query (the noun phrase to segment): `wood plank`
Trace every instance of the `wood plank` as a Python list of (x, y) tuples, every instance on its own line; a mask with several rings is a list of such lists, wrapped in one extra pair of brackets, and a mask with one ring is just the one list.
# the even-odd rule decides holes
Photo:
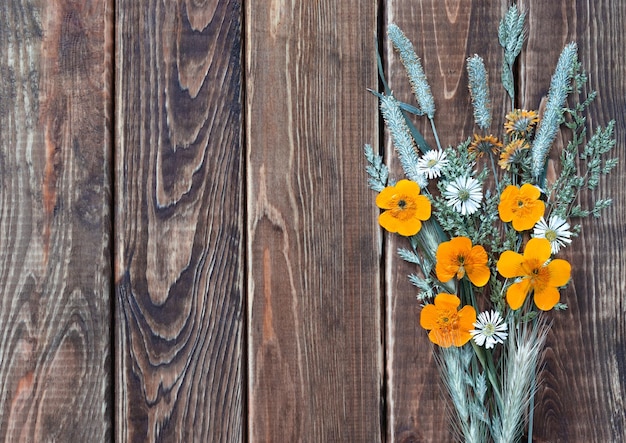
[[(430, 0), (418, 2), (390, 2), (386, 5), (387, 23), (396, 23), (413, 43), (416, 53), (420, 57), (434, 97), (436, 107), (435, 122), (442, 146), (456, 145), (479, 131), (474, 122), (467, 84), (466, 58), (474, 54), (480, 55), (484, 60), (490, 79), (490, 91), (494, 116), (491, 129), (495, 135), (499, 134), (506, 106), (510, 106), (506, 96), (499, 83), (502, 55), (497, 36), (497, 28), (503, 10), (499, 2)], [(408, 248), (409, 244), (396, 235), (387, 235), (385, 243), (385, 256), (387, 323), (387, 369), (388, 441), (407, 441), (426, 442), (451, 441), (445, 394), (432, 353), (432, 347), (425, 332), (419, 325), (420, 302), (415, 299), (417, 291), (408, 281), (407, 275), (417, 272), (416, 268), (400, 259), (396, 252), (399, 247)], [(416, 104), (409, 83), (399, 57), (386, 39), (385, 56), (386, 73), (395, 96), (401, 101)], [(388, 136), (385, 153), (397, 179), (402, 177), (401, 169)], [(430, 125), (426, 118), (413, 120), (430, 145), (437, 146)]]
[[(552, 73), (562, 47), (570, 41), (577, 41), (579, 48), (579, 60), (589, 75), (590, 88), (598, 91), (599, 97), (588, 111), (589, 129), (605, 125), (612, 119), (616, 119), (617, 146), (614, 155), (620, 156), (620, 164), (593, 194), (593, 198), (613, 197), (613, 206), (598, 219), (584, 220), (581, 236), (573, 240), (571, 247), (564, 250), (563, 256), (573, 264), (572, 281), (561, 297), (570, 308), (562, 314), (554, 315), (554, 327), (548, 341), (546, 364), (537, 400), (534, 441), (544, 442), (591, 441), (626, 441), (626, 423), (624, 398), (626, 394), (626, 355), (624, 351), (626, 328), (623, 297), (626, 292), (624, 255), (626, 228), (626, 192), (622, 180), (626, 173), (626, 119), (624, 115), (624, 101), (626, 86), (621, 61), (626, 57), (626, 39), (622, 30), (626, 27), (626, 4), (618, 0), (587, 2), (546, 2), (523, 1), (522, 5), (528, 12), (529, 37), (522, 62), (523, 97), (528, 107), (536, 107), (546, 95)], [(581, 203), (587, 207), (593, 201), (586, 197)], [(558, 160), (558, 149), (550, 158)]]
[(112, 0), (95, 0), (86, 4), (70, 0), (16, 0), (0, 3), (0, 206), (0, 416), (0, 441), (45, 441), (105, 441), (111, 438), (110, 309), (110, 214), (111, 106)]
[(378, 228), (375, 222), (374, 194), (367, 189), (362, 148), (365, 143), (378, 144), (376, 99), (365, 90), (376, 85), (374, 33), (376, 29), (376, 2), (319, 2), (247, 2), (245, 15), (246, 61), (246, 112), (248, 204), (248, 247), (249, 435), (251, 441), (381, 441), (381, 343)]
[(116, 79), (115, 212), (116, 366), (116, 441), (241, 441), (243, 437), (242, 315), (243, 285), (242, 237), (243, 209), (242, 205), (241, 64), (241, 1), (149, 1), (119, 0), (116, 5)]

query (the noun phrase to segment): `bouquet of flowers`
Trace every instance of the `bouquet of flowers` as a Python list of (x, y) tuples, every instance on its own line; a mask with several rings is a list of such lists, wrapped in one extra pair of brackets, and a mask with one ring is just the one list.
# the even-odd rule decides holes
[[(601, 211), (612, 203), (610, 199), (597, 199), (590, 209), (579, 205), (579, 193), (596, 189), (600, 180), (616, 166), (617, 160), (606, 155), (615, 145), (613, 122), (587, 135), (585, 111), (596, 95), (582, 92), (587, 78), (578, 60), (576, 43), (567, 44), (558, 59), (543, 112), (515, 108), (513, 65), (523, 46), (525, 14), (513, 5), (499, 23), (498, 34), (504, 53), (500, 83), (510, 98), (510, 111), (503, 117), (501, 135), (487, 134), (492, 122), (487, 72), (483, 60), (477, 54), (467, 59), (469, 87), (477, 133), (455, 146), (442, 147), (435, 127), (435, 103), (419, 58), (403, 32), (393, 23), (388, 28), (388, 36), (401, 59), (416, 99), (416, 104), (403, 103), (394, 97), (386, 82), (379, 58), (379, 69), (385, 92), (378, 93), (380, 108), (405, 176), (397, 181), (389, 179), (389, 169), (368, 144), (365, 148), (370, 187), (377, 192), (376, 204), (382, 210), (378, 221), (385, 230), (407, 238), (407, 247), (398, 249), (400, 257), (416, 266), (416, 272), (408, 277), (416, 287), (421, 308), (419, 323), (432, 343), (443, 381), (455, 413), (453, 425), (459, 439), (468, 442), (511, 442), (520, 440), (525, 432), (532, 439), (532, 410), (544, 343), (550, 327), (547, 311), (567, 309), (560, 296), (571, 277), (571, 264), (557, 255), (574, 240), (581, 228), (575, 220), (592, 215), (599, 218)], [(547, 175), (548, 153), (562, 125), (571, 133), (553, 173)], [(430, 146), (412, 122), (416, 115), (430, 120), (436, 146)]]

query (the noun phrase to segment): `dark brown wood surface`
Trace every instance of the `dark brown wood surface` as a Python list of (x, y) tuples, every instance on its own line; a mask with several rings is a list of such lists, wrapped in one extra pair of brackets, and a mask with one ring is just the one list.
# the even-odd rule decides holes
[[(419, 325), (419, 303), (406, 276), (415, 270), (397, 258), (398, 239), (382, 233), (376, 221), (375, 193), (367, 188), (362, 147), (368, 142), (391, 158), (391, 147), (379, 119), (376, 98), (365, 90), (377, 87), (375, 33), (383, 38), (382, 55), (391, 87), (400, 99), (412, 103), (408, 80), (384, 34), (388, 23), (396, 22), (413, 42), (430, 81), (437, 106), (436, 122), (443, 145), (454, 144), (475, 132), (467, 88), (465, 58), (476, 53), (484, 57), (490, 76), (496, 134), (509, 101), (498, 87), (501, 58), (496, 25), (510, 2), (456, 0), (319, 2), (152, 0), (6, 0), (0, 7), (0, 441), (120, 442), (331, 441), (450, 442), (445, 401), (428, 338)], [(625, 264), (626, 82), (624, 74), (626, 7), (620, 0), (562, 1), (519, 0), (528, 15), (528, 39), (515, 72), (519, 82), (518, 103), (529, 109), (541, 106), (561, 48), (572, 39), (579, 44), (579, 58), (600, 98), (589, 110), (589, 129), (616, 119), (618, 167), (593, 195), (615, 202), (599, 219), (584, 220), (582, 234), (563, 254), (574, 267), (572, 282), (562, 296), (570, 309), (555, 315), (536, 403), (534, 442), (618, 442), (626, 440), (626, 379)], [(434, 143), (428, 122), (417, 123), (429, 142)]]
[(364, 89), (376, 86), (374, 39), (377, 12), (375, 2), (247, 2), (245, 18), (246, 63), (247, 211), (248, 250), (249, 436), (251, 441), (380, 441), (382, 420), (381, 403), (381, 321), (378, 230), (374, 216), (372, 192), (367, 189), (365, 177), (359, 171), (364, 170), (363, 144), (377, 144), (376, 99)]
[(182, 441), (240, 441), (244, 436), (242, 343), (243, 327), (243, 249), (242, 238), (243, 208), (241, 81), (241, 5), (239, 1), (179, 2), (119, 0), (116, 5), (115, 170), (115, 281), (116, 441)]
[(110, 262), (111, 74), (111, 59), (104, 56), (112, 49), (112, 1), (104, 0), (87, 3), (67, 0), (35, 1), (17, 0), (0, 3), (0, 427), (0, 441), (12, 442), (51, 441), (106, 441), (111, 435), (110, 316)]

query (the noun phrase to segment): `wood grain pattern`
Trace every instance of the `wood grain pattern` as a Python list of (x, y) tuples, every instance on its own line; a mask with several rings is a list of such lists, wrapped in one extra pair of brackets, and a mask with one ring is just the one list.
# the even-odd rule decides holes
[(240, 1), (148, 1), (120, 0), (116, 8), (116, 243), (115, 281), (116, 287), (116, 441), (239, 441), (243, 438), (242, 337), (242, 230), (243, 210), (242, 205), (241, 70)]
[[(563, 253), (573, 265), (573, 279), (561, 297), (570, 307), (564, 314), (554, 315), (554, 326), (547, 345), (546, 363), (541, 386), (537, 397), (536, 422), (534, 435), (537, 442), (617, 442), (626, 440), (626, 416), (624, 399), (626, 395), (626, 329), (624, 299), (626, 292), (624, 255), (626, 228), (626, 193), (623, 182), (626, 171), (626, 120), (624, 116), (626, 88), (621, 61), (626, 53), (626, 40), (623, 31), (626, 25), (626, 4), (618, 0), (602, 1), (554, 2), (524, 1), (522, 6), (528, 10), (529, 36), (521, 67), (524, 99), (528, 107), (536, 107), (546, 95), (551, 75), (562, 47), (570, 41), (576, 41), (579, 47), (579, 59), (589, 76), (589, 88), (598, 91), (599, 97), (587, 112), (589, 131), (615, 118), (617, 145), (614, 155), (620, 156), (620, 164), (592, 195), (593, 199), (612, 197), (615, 204), (598, 219), (584, 220), (582, 232)], [(580, 203), (588, 207), (592, 202), (592, 198), (586, 198)], [(551, 158), (558, 160), (558, 151)]]
[[(420, 57), (434, 97), (436, 107), (435, 122), (442, 146), (455, 145), (471, 137), (476, 130), (468, 91), (465, 59), (476, 53), (483, 58), (490, 78), (490, 90), (494, 117), (491, 129), (497, 135), (507, 100), (499, 84), (502, 54), (497, 37), (497, 25), (503, 13), (498, 2), (466, 1), (433, 1), (416, 2), (401, 1), (387, 3), (387, 23), (396, 23), (413, 43), (416, 53)], [(420, 303), (415, 299), (416, 290), (407, 279), (408, 274), (417, 272), (416, 268), (400, 259), (396, 252), (399, 247), (409, 247), (399, 236), (388, 235), (385, 242), (385, 267), (387, 322), (386, 372), (388, 389), (387, 406), (388, 421), (387, 441), (410, 442), (436, 442), (451, 441), (445, 394), (432, 353), (432, 347), (425, 332), (419, 325)], [(387, 40), (385, 48), (386, 70), (390, 84), (395, 96), (408, 103), (415, 104), (405, 72), (398, 55)], [(431, 146), (437, 146), (426, 118), (413, 120)], [(386, 155), (397, 179), (403, 175), (388, 137)]]
[(30, 1), (18, 0), (0, 3), (0, 245), (0, 440), (8, 442), (53, 441), (106, 441), (111, 432), (110, 373), (110, 213), (111, 45), (112, 1), (96, 0), (86, 3), (70, 0)]
[(378, 244), (372, 192), (367, 189), (362, 150), (364, 143), (377, 144), (376, 100), (364, 88), (376, 86), (374, 35), (376, 27), (376, 2), (292, 2), (273, 1), (246, 3), (246, 113), (248, 202), (249, 416), (250, 441), (380, 441), (383, 419), (381, 405), (381, 336)]

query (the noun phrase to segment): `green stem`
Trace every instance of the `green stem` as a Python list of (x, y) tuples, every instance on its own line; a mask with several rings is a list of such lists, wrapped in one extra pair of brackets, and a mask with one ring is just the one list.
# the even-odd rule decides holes
[(439, 150), (443, 150), (442, 149), (438, 135), (434, 122), (434, 119), (430, 118), (429, 118), (433, 132), (437, 146)]
[(496, 370), (494, 365), (492, 356), (490, 354), (490, 358), (486, 358), (485, 351), (472, 340), (471, 339), (471, 343), (474, 350), (475, 354), (478, 358), (483, 368), (486, 373), (494, 393), (499, 404), (502, 405), (503, 403), (502, 397), (496, 375)]
[(494, 177), (495, 185), (496, 185), (496, 189), (500, 189), (499, 188), (498, 176), (494, 160), (493, 155), (490, 151), (489, 158), (490, 156), (491, 165)]

